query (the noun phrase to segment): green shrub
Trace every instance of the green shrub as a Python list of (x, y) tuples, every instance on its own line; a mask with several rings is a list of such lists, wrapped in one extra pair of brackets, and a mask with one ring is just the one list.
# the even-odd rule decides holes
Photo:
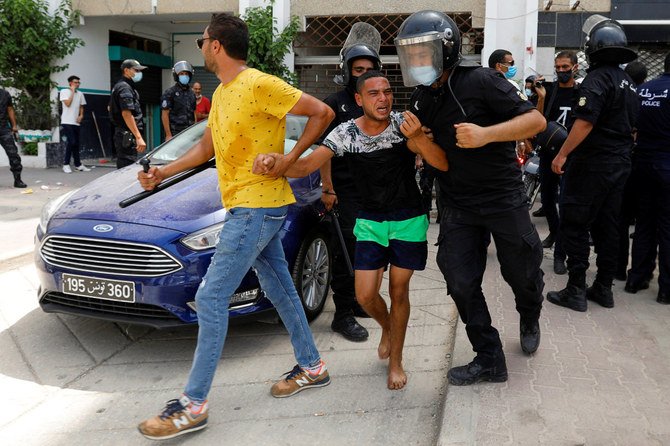
[(50, 129), (57, 121), (50, 95), (52, 90), (56, 85), (51, 76), (66, 69), (68, 64), (57, 64), (74, 52), (76, 48), (84, 44), (83, 40), (71, 36), (72, 28), (79, 23), (80, 12), (72, 9), (71, 0), (61, 0), (53, 12), (49, 13), (49, 2), (45, 0), (0, 0), (0, 86), (17, 88), (20, 92), (15, 98), (14, 106), (17, 116), (18, 125), (25, 129)]
[(36, 156), (38, 153), (38, 143), (36, 142), (28, 142), (23, 145), (22, 151), (24, 155), (29, 155)]
[(281, 78), (294, 86), (298, 86), (298, 79), (296, 73), (290, 71), (284, 63), (284, 57), (291, 49), (291, 45), (297, 34), (299, 25), (299, 17), (291, 16), (289, 24), (279, 34), (272, 12), (272, 6), (275, 0), (271, 0), (269, 5), (265, 7), (252, 7), (247, 9), (243, 17), (249, 28), (249, 50), (247, 60), (248, 66)]

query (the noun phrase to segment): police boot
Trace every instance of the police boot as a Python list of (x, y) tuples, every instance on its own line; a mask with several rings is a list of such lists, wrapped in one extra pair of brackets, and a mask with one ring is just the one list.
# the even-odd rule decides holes
[(497, 383), (507, 381), (508, 377), (504, 353), (500, 350), (493, 358), (478, 354), (470, 364), (451, 368), (448, 372), (448, 380), (450, 384), (458, 386), (470, 385), (482, 381), (496, 382)]
[(585, 273), (575, 273), (571, 272), (566, 288), (557, 292), (554, 291), (547, 293), (547, 300), (552, 303), (561, 306), (569, 308), (576, 311), (583, 312), (587, 310), (586, 290), (585, 281)]
[(586, 293), (586, 298), (606, 308), (613, 308), (614, 306), (613, 294), (611, 289), (611, 285), (607, 286), (600, 282), (599, 280), (594, 281), (592, 286), (587, 288)]
[(533, 353), (538, 349), (540, 342), (541, 334), (539, 322), (539, 316), (534, 317), (521, 317), (520, 322), (520, 344), (523, 352), (529, 355)]
[(27, 186), (21, 179), (20, 172), (15, 172), (13, 173), (14, 179), (14, 187), (17, 188), (26, 188)]

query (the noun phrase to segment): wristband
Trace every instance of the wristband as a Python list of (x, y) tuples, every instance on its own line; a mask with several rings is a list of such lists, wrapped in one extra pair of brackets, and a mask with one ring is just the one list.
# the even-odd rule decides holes
[(338, 195), (333, 191), (323, 190), (322, 192), (323, 194), (334, 195)]

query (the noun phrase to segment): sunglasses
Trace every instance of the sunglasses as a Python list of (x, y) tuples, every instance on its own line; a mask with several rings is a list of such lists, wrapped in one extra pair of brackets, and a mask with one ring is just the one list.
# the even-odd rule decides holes
[(500, 62), (501, 65), (509, 66), (513, 66), (515, 65), (515, 61), (510, 61), (512, 62)]
[(212, 37), (209, 37), (205, 38), (200, 38), (196, 39), (196, 44), (198, 49), (202, 49), (202, 47), (204, 43), (205, 40), (215, 40), (217, 39)]

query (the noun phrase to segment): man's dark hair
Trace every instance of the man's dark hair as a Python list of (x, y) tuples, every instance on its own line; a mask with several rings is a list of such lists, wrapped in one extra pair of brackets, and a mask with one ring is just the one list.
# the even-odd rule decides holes
[(490, 56), (488, 62), (488, 66), (495, 69), (496, 64), (500, 63), (503, 64), (505, 63), (504, 60), (507, 55), (513, 55), (510, 51), (502, 49), (498, 49), (493, 51)]
[(571, 62), (573, 65), (578, 63), (578, 59), (577, 54), (573, 51), (568, 50), (565, 50), (558, 52), (555, 57), (555, 60), (561, 58), (569, 58)]
[(388, 80), (387, 76), (380, 71), (376, 70), (370, 70), (358, 77), (356, 84), (356, 92), (360, 94), (362, 88), (367, 79), (380, 77)]
[(76, 80), (80, 80), (81, 79), (77, 76), (74, 75), (70, 76), (69, 76), (67, 80), (68, 80), (68, 84), (69, 83)]
[(670, 73), (670, 51), (666, 56), (664, 62), (664, 72), (666, 73)]
[(624, 71), (631, 77), (636, 86), (644, 83), (648, 73), (646, 66), (642, 63), (638, 61), (634, 61), (627, 64)]
[(228, 55), (232, 58), (246, 61), (248, 55), (249, 39), (248, 27), (242, 19), (225, 13), (213, 14), (208, 29), (209, 36), (219, 41)]

